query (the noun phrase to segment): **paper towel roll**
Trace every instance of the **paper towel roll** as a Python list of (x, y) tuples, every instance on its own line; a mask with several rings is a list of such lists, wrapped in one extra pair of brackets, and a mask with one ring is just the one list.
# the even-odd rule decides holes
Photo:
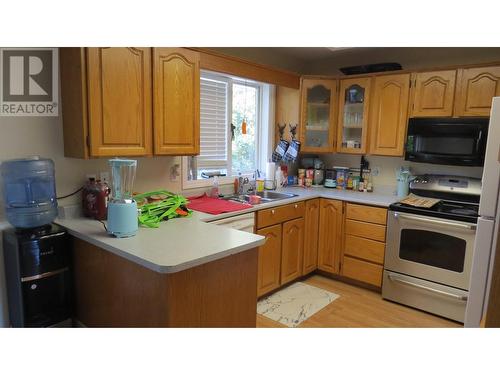
[(266, 180), (274, 180), (275, 178), (275, 173), (276, 167), (274, 162), (267, 162), (266, 169)]

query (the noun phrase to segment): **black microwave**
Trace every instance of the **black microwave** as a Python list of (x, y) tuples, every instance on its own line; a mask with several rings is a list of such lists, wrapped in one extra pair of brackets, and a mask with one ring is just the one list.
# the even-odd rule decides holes
[(407, 137), (405, 147), (405, 159), (414, 162), (430, 163), (435, 164), (469, 166), (483, 166), (486, 146), (489, 118), (410, 118), (408, 125)]

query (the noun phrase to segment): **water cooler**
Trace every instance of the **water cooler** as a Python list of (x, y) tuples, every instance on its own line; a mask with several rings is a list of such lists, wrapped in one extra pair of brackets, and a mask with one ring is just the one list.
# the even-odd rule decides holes
[(71, 326), (71, 299), (70, 248), (68, 235), (64, 229), (52, 223), (57, 214), (54, 165), (51, 159), (42, 159), (36, 158), (10, 160), (2, 163), (1, 170), (6, 216), (13, 228), (3, 231), (3, 247), (10, 322), (13, 327), (36, 327)]
[(3, 232), (3, 243), (9, 314), (12, 327), (47, 327), (56, 325), (71, 326), (70, 267), (68, 236), (65, 230), (53, 224), (31, 229), (10, 229)]

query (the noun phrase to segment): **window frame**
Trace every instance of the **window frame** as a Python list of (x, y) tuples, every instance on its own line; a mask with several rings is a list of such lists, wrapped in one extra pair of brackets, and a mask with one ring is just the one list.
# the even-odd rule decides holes
[[(227, 132), (227, 150), (228, 176), (224, 176), (218, 177), (219, 184), (223, 185), (232, 184), (237, 176), (233, 175), (232, 156), (232, 144), (230, 124), (232, 123), (232, 108), (233, 84), (238, 84), (244, 86), (250, 86), (257, 89), (256, 98), (256, 124), (255, 138), (256, 148), (255, 163), (256, 169), (262, 170), (263, 152), (268, 153), (269, 145), (263, 144), (262, 139), (269, 139), (269, 137), (264, 137), (265, 130), (261, 128), (269, 115), (267, 132), (271, 135), (272, 121), (274, 117), (274, 102), (273, 100), (274, 86), (261, 82), (210, 71), (202, 70), (199, 78), (206, 77), (210, 79), (228, 82), (227, 115), (228, 127)], [(213, 182), (213, 178), (192, 180), (188, 180), (188, 176), (189, 158), (197, 156), (185, 156), (181, 158), (181, 178), (183, 190), (193, 189), (212, 186)], [(266, 92), (270, 102), (268, 106), (267, 111), (263, 111)], [(240, 175), (243, 177), (253, 178), (254, 171), (248, 171)], [(270, 87), (266, 88), (266, 84)], [(273, 138), (269, 141), (273, 142)]]

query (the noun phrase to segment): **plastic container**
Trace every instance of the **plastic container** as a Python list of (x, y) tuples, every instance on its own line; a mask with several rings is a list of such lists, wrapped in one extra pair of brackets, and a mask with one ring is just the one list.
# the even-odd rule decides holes
[(210, 197), (214, 198), (218, 198), (219, 196), (219, 183), (218, 178), (219, 177), (215, 176), (213, 178), (213, 183), (212, 187), (210, 191)]
[(398, 198), (402, 198), (406, 197), (409, 193), (409, 186), (408, 181), (404, 180), (398, 180), (397, 183), (397, 196)]
[(109, 187), (106, 183), (99, 180), (96, 181), (94, 178), (90, 178), (84, 186), (82, 193), (82, 207), (84, 216), (93, 218), (99, 220), (107, 220), (107, 210), (108, 202), (110, 191)]
[(345, 190), (346, 189), (348, 174), (349, 168), (345, 167), (334, 167), (336, 174), (337, 189)]
[(53, 161), (49, 159), (44, 159), (37, 157), (32, 158), (3, 161), (0, 168), (2, 179), (5, 208), (6, 217), (10, 224), (19, 228), (33, 228), (49, 224), (57, 217), (57, 205), (55, 183), (55, 170)]

